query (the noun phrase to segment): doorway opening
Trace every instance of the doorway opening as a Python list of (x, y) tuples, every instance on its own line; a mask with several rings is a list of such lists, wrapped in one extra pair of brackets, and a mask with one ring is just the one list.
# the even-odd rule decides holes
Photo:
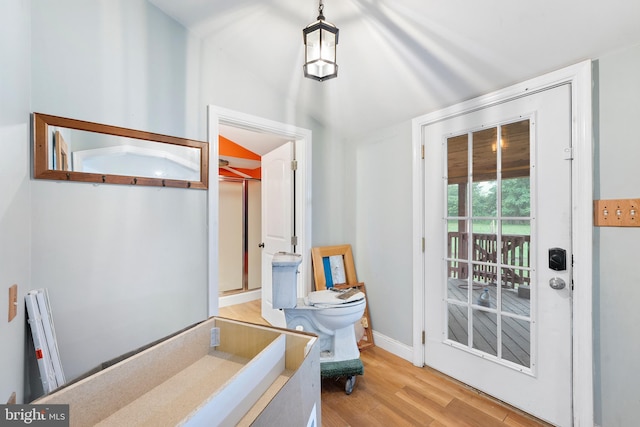
[(219, 294), (225, 306), (261, 298), (262, 278), (262, 261), (261, 250), (264, 245), (262, 239), (262, 156), (289, 142), (278, 135), (268, 134), (221, 124), (218, 142), (219, 146), (218, 172), (217, 177), (219, 184)]
[[(236, 160), (220, 155), (220, 136), (227, 138), (260, 157), (289, 142), (293, 142), (297, 163), (295, 193), (292, 197), (296, 239), (296, 250), (301, 254), (310, 253), (311, 229), (311, 131), (286, 124), (214, 106), (208, 106), (208, 121), (210, 152), (209, 177), (219, 177), (219, 166), (228, 167)], [(272, 324), (277, 323), (277, 313), (265, 314), (264, 306), (265, 294), (270, 295), (270, 276), (264, 273), (264, 258), (256, 263), (250, 260), (261, 257), (263, 239), (248, 238), (246, 255), (240, 255), (240, 264), (245, 263), (246, 268), (240, 267), (234, 274), (242, 276), (247, 275), (247, 288), (221, 296), (219, 291), (224, 291), (220, 283), (221, 264), (220, 229), (222, 219), (219, 210), (223, 192), (228, 191), (229, 178), (209, 180), (209, 315), (217, 315), (219, 306), (225, 306), (263, 298), (263, 317)], [(311, 264), (310, 259), (301, 265), (298, 286), (298, 295), (305, 295), (310, 284)], [(256, 184), (262, 186), (262, 182), (257, 180), (258, 176), (247, 173), (247, 169), (255, 169), (254, 165), (241, 171), (246, 176), (236, 175), (236, 179), (248, 183), (246, 192), (258, 192)], [(248, 224), (264, 214), (253, 211), (250, 215), (252, 219), (247, 218), (247, 225), (253, 231), (243, 231), (254, 236), (259, 227)], [(265, 202), (254, 197), (247, 202), (255, 208)], [(255, 270), (262, 271), (257, 283), (252, 285), (250, 277), (256, 277)], [(251, 252), (257, 249), (257, 255), (251, 256)], [(241, 258), (248, 255), (248, 263)], [(236, 187), (233, 191), (240, 194)], [(238, 237), (241, 243), (244, 239)]]
[(219, 176), (219, 247), (219, 293), (221, 297), (256, 291), (261, 288), (260, 244), (261, 238), (261, 183), (259, 179), (251, 178), (236, 178)]

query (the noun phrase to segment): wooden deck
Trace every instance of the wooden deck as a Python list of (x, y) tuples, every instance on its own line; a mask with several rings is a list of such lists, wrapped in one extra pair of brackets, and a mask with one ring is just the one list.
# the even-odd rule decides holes
[[(512, 317), (502, 316), (502, 358), (509, 361), (530, 368), (530, 325), (529, 321), (517, 319)], [(473, 348), (494, 356), (498, 356), (497, 321), (497, 313), (473, 308)], [(468, 345), (468, 311), (466, 306), (453, 304), (449, 304), (448, 330), (449, 338), (464, 345)], [(518, 297), (517, 290), (502, 287), (502, 311), (508, 313), (524, 316), (530, 316), (530, 299)], [(467, 302), (467, 288), (466, 281), (455, 279), (449, 279), (448, 288), (448, 297), (461, 302)], [(489, 292), (491, 309), (497, 309), (497, 286), (489, 285), (485, 286), (477, 283), (473, 286), (471, 303), (476, 303), (486, 286)]]

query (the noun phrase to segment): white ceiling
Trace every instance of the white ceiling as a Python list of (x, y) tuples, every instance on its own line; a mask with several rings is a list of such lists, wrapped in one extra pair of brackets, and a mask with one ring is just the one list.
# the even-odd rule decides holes
[(316, 19), (318, 8), (317, 0), (148, 0), (198, 35), (212, 35), (219, 38), (228, 55), (263, 77), (265, 84), (274, 87), (325, 126), (332, 126), (344, 136), (351, 137), (400, 122), (587, 59), (594, 59), (616, 49), (640, 43), (640, 0), (539, 0), (532, 2), (515, 0), (324, 0), (324, 15), (340, 29), (338, 52), (339, 75), (336, 79), (320, 82), (302, 78), (302, 28)]

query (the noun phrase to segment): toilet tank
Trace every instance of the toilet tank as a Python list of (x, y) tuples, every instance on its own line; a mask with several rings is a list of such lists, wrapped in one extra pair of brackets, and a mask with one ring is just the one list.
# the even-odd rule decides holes
[(298, 267), (302, 261), (302, 256), (294, 253), (278, 252), (274, 254), (272, 261), (272, 298), (273, 296), (272, 306), (274, 309), (295, 308), (297, 303), (297, 281)]

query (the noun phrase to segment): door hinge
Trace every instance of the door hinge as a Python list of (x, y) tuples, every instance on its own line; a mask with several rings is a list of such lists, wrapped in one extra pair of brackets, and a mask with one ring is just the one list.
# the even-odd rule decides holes
[(425, 250), (425, 244), (426, 246), (425, 238), (423, 236), (421, 243), (422, 247), (422, 251), (424, 254)]
[(426, 342), (426, 332), (424, 331), (422, 331), (422, 344), (424, 345)]
[(573, 147), (568, 147), (564, 149), (564, 151), (565, 155), (564, 160), (572, 160), (574, 159), (573, 152)]
[(421, 145), (421, 159), (425, 159), (425, 146), (423, 145)]
[(291, 165), (291, 170), (293, 171), (297, 171), (298, 165), (298, 164), (297, 160), (292, 160)]
[(291, 245), (294, 246), (298, 245), (298, 240), (297, 236), (292, 236), (291, 239)]

